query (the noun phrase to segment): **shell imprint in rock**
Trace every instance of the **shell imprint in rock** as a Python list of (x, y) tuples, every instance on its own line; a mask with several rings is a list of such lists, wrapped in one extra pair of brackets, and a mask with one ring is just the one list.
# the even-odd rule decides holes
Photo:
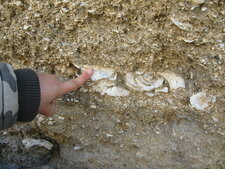
[(159, 78), (156, 79), (152, 77), (150, 73), (146, 73), (142, 75), (137, 75), (139, 74), (128, 72), (125, 76), (125, 81), (126, 85), (133, 89), (133, 90), (146, 91), (150, 91), (159, 87), (163, 84), (164, 80), (164, 79), (159, 77)]

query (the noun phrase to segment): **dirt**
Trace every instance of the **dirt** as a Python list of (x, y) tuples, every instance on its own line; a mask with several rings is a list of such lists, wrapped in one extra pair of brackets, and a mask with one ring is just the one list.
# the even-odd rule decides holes
[[(101, 67), (114, 69), (117, 73), (116, 85), (122, 87), (130, 92), (128, 96), (123, 97), (111, 96), (91, 90), (97, 83), (91, 81), (79, 90), (69, 94), (58, 100), (58, 109), (55, 115), (50, 118), (39, 116), (30, 125), (40, 136), (54, 141), (54, 145), (58, 148), (52, 158), (45, 163), (45, 167), (66, 168), (201, 168), (225, 168), (225, 162), (224, 138), (225, 134), (225, 46), (225, 2), (221, 0), (189, 0), (172, 1), (164, 0), (155, 1), (149, 0), (103, 0), (87, 1), (53, 0), (45, 2), (35, 0), (11, 1), (2, 0), (0, 4), (0, 61), (11, 63), (16, 68), (32, 68), (39, 72), (48, 72), (56, 74), (64, 79), (73, 78), (79, 71), (75, 65), (96, 65)], [(124, 78), (128, 72), (151, 72), (158, 76), (160, 72), (172, 72), (182, 77), (185, 83), (185, 88), (172, 89), (166, 79), (162, 85), (169, 88), (168, 92), (158, 92), (154, 90), (152, 96), (147, 95), (146, 91), (136, 91), (128, 87)], [(202, 110), (196, 109), (190, 102), (190, 97), (199, 92), (205, 92), (207, 96), (200, 101), (207, 102), (208, 106)], [(19, 124), (8, 131), (7, 137), (14, 137), (17, 132), (29, 133), (27, 124)], [(28, 137), (36, 137), (33, 133)], [(17, 128), (21, 128), (20, 132)]]

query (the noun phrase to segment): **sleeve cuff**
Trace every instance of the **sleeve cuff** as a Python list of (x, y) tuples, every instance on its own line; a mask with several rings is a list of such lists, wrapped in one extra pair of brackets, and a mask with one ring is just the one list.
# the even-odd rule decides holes
[(37, 75), (33, 70), (29, 69), (18, 69), (14, 71), (17, 77), (18, 97), (19, 106), (18, 117), (17, 121), (22, 122), (28, 122), (33, 120), (36, 116), (37, 115), (40, 103), (40, 88), (39, 79)]

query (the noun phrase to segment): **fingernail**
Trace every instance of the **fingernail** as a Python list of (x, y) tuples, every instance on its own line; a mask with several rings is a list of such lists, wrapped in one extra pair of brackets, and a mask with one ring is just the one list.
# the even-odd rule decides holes
[(88, 74), (93, 74), (93, 69), (92, 68), (88, 68), (87, 71)]

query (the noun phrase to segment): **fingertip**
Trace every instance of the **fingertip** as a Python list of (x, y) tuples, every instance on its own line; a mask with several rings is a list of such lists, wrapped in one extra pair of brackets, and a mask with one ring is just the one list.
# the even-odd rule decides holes
[(89, 75), (92, 75), (93, 73), (93, 69), (91, 68), (89, 68), (85, 70)]
[(82, 79), (84, 82), (83, 83), (87, 81), (89, 79), (90, 79), (94, 72), (95, 71), (91, 68), (87, 68), (87, 69), (83, 71), (82, 75), (79, 77), (78, 78), (78, 79)]
[(93, 69), (91, 68), (89, 68), (84, 71), (83, 72), (81, 75), (74, 79), (72, 79), (62, 83), (61, 83), (60, 87), (61, 85), (60, 96), (61, 96), (66, 93), (69, 92), (73, 91), (80, 87), (89, 79), (90, 79), (93, 74)]

